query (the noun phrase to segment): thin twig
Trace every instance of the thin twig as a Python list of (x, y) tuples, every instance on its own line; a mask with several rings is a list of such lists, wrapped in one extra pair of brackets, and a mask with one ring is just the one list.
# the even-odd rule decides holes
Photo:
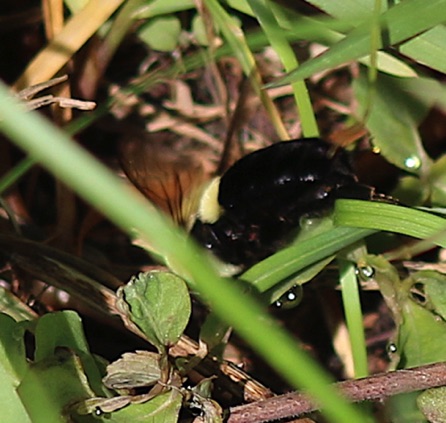
[[(381, 400), (398, 394), (412, 392), (446, 385), (446, 362), (442, 362), (409, 369), (400, 370), (376, 375), (362, 379), (352, 380), (337, 383), (336, 386), (347, 399), (353, 402), (369, 400)], [(299, 393), (289, 393), (253, 403), (232, 408), (227, 423), (234, 423), (267, 422), (280, 419), (291, 418), (317, 410), (318, 406), (306, 395)]]
[(64, 76), (54, 78), (48, 81), (43, 82), (26, 88), (17, 93), (17, 97), (21, 100), (26, 102), (28, 109), (32, 110), (52, 104), (57, 104), (63, 108), (75, 108), (81, 110), (92, 110), (96, 107), (96, 103), (91, 101), (87, 101), (70, 98), (55, 96), (50, 94), (33, 99), (34, 96), (44, 90), (55, 86), (63, 82), (67, 81), (68, 77), (67, 75), (62, 75)]
[(17, 95), (19, 99), (24, 101), (29, 100), (39, 93), (44, 90), (52, 87), (68, 80), (68, 75), (62, 75), (64, 76), (57, 77), (28, 87), (21, 90)]

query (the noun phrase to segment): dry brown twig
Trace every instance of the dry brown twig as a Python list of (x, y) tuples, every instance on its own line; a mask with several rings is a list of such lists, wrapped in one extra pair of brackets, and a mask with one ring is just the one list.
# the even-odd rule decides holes
[[(365, 378), (340, 382), (335, 384), (336, 388), (351, 402), (382, 400), (398, 394), (414, 392), (446, 385), (446, 361), (428, 365), (379, 374)], [(232, 408), (227, 423), (257, 423), (266, 422), (298, 416), (317, 410), (318, 406), (305, 394), (293, 392), (248, 404)]]
[(53, 96), (51, 94), (33, 99), (34, 96), (45, 89), (50, 88), (67, 80), (69, 76), (65, 75), (26, 88), (20, 91), (17, 96), (20, 100), (25, 101), (29, 110), (33, 110), (51, 104), (57, 104), (61, 107), (66, 108), (74, 108), (85, 111), (92, 110), (96, 107), (96, 103), (91, 101), (86, 101), (70, 98)]

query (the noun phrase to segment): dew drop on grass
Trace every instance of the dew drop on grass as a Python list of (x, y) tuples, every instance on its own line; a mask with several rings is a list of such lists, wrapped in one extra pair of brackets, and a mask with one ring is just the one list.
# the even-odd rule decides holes
[(98, 406), (96, 406), (94, 410), (94, 415), (98, 417), (103, 416), (101, 415), (105, 414), (103, 410)]
[(371, 266), (361, 266), (356, 268), (356, 273), (359, 278), (363, 280), (367, 280), (372, 278), (374, 275), (374, 268)]
[(415, 170), (419, 168), (421, 166), (421, 162), (420, 158), (414, 155), (407, 157), (404, 162), (405, 166), (409, 169), (411, 170)]
[(274, 304), (275, 307), (283, 309), (289, 309), (297, 306), (301, 302), (303, 295), (303, 290), (301, 285), (295, 285), (281, 296)]
[(395, 354), (397, 351), (397, 347), (395, 343), (389, 343), (387, 347), (387, 350), (388, 354)]

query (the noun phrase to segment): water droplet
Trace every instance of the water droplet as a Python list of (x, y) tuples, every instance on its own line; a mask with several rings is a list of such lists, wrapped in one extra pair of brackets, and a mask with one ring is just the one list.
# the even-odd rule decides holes
[(421, 161), (419, 157), (413, 155), (407, 158), (406, 158), (404, 163), (407, 168), (412, 170), (414, 169), (418, 169), (421, 165)]
[(367, 266), (361, 266), (356, 268), (356, 272), (358, 276), (359, 277), (363, 280), (367, 280), (373, 277), (375, 272), (374, 268), (371, 266), (365, 265)]
[(287, 300), (290, 301), (295, 301), (297, 297), (296, 293), (292, 291), (289, 291), (287, 294)]
[(98, 406), (96, 406), (94, 410), (94, 415), (99, 417), (103, 415), (104, 413), (102, 409)]
[(295, 285), (281, 296), (274, 304), (275, 307), (285, 309), (289, 309), (297, 306), (301, 302), (303, 295), (303, 290), (301, 285)]
[(397, 351), (398, 350), (396, 344), (394, 343), (389, 343), (387, 347), (387, 352), (390, 354), (395, 354)]

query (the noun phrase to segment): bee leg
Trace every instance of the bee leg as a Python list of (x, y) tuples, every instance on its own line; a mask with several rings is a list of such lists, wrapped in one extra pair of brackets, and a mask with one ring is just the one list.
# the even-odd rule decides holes
[(334, 194), (336, 199), (356, 199), (361, 200), (383, 202), (393, 204), (400, 204), (400, 202), (395, 198), (388, 195), (376, 192), (375, 188), (367, 185), (357, 184), (352, 184), (350, 185), (344, 185), (336, 189)]

